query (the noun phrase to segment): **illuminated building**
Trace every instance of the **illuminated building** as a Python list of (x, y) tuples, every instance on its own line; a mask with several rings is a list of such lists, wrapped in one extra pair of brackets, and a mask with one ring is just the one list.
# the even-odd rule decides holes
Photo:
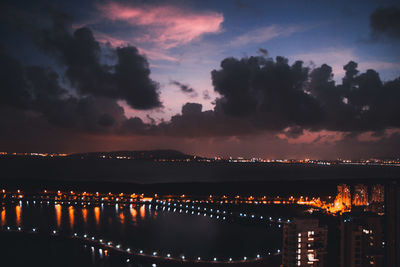
[(384, 211), (385, 193), (384, 186), (379, 184), (377, 184), (372, 186), (371, 191), (370, 201), (369, 205), (368, 210), (369, 211), (376, 213), (380, 215), (384, 215)]
[(350, 188), (348, 185), (344, 184), (341, 184), (337, 186), (337, 191), (338, 191), (337, 195), (335, 199), (333, 208), (331, 210), (333, 213), (337, 212), (349, 210), (351, 207), (351, 197)]
[(354, 186), (354, 190), (353, 205), (356, 206), (364, 206), (368, 205), (368, 190), (367, 186), (360, 184)]
[(282, 267), (303, 266), (325, 266), (324, 260), (327, 253), (326, 249), (327, 247), (327, 238), (328, 230), (327, 226), (319, 226), (319, 222), (318, 219), (308, 218), (295, 218), (292, 223), (286, 224), (283, 229)]
[(347, 215), (342, 219), (340, 229), (341, 233), (340, 256), (341, 267), (351, 267), (384, 266), (383, 263), (384, 255), (383, 240), (382, 217), (375, 215), (369, 215), (361, 216)]
[(375, 184), (377, 185), (373, 185), (371, 191), (371, 203), (384, 203), (384, 186), (379, 184)]

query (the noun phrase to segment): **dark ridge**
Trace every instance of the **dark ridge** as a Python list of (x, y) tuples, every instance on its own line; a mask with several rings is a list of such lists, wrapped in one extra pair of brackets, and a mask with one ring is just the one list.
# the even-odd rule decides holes
[(185, 159), (192, 159), (196, 157), (194, 156), (185, 154), (179, 151), (175, 150), (165, 149), (167, 150), (150, 150), (128, 151), (119, 151), (103, 152), (99, 152), (77, 153), (68, 155), (69, 158), (91, 159), (102, 158), (111, 158), (124, 157), (128, 159), (144, 160), (167, 159), (176, 159), (180, 160)]

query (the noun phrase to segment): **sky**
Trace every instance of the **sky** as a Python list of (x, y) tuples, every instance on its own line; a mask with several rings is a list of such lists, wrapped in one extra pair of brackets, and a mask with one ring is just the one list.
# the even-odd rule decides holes
[(168, 148), (203, 156), (235, 156), (273, 158), (348, 158), (399, 157), (400, 145), (400, 27), (400, 5), (395, 1), (183, 1), (2, 1), (0, 19), (0, 123), (3, 129), (0, 133), (0, 151), (74, 152), (152, 149)]

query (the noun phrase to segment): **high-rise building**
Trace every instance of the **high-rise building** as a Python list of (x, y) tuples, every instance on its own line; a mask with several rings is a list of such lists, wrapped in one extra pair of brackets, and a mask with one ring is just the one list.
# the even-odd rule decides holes
[(360, 216), (352, 214), (347, 214), (341, 222), (340, 231), (341, 229), (340, 258), (340, 267), (363, 267), (372, 266), (383, 267), (384, 252), (383, 241), (382, 217), (377, 215), (362, 215)]
[(384, 211), (385, 193), (384, 186), (380, 184), (375, 184), (377, 185), (373, 185), (371, 189), (370, 200), (369, 206), (367, 210), (375, 213), (380, 215), (384, 215)]
[(396, 182), (388, 183), (385, 189), (385, 247), (386, 253), (385, 257), (386, 265), (384, 266), (396, 267), (400, 267), (400, 182)]
[(375, 184), (377, 185), (373, 185), (371, 189), (371, 203), (384, 203), (385, 198), (384, 197), (384, 186), (380, 184)]
[(285, 225), (283, 231), (282, 267), (303, 266), (318, 267), (325, 266), (325, 259), (327, 251), (328, 226), (319, 226), (319, 220), (312, 218), (296, 218), (290, 223)]
[(344, 184), (341, 184), (337, 186), (337, 195), (335, 199), (334, 205), (334, 209), (338, 211), (341, 210), (343, 211), (349, 209), (351, 206), (351, 197), (350, 188), (348, 185)]
[(359, 184), (354, 186), (354, 190), (353, 203), (354, 206), (367, 206), (368, 204), (368, 188), (367, 186), (362, 184)]

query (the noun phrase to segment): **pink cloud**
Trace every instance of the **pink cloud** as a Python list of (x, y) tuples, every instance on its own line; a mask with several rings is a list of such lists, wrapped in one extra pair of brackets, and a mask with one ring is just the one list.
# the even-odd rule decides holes
[(177, 62), (179, 61), (179, 59), (175, 57), (170, 56), (162, 52), (154, 50), (143, 49), (143, 48), (138, 47), (138, 49), (140, 53), (145, 55), (149, 58), (155, 60), (163, 60)]
[(109, 3), (99, 5), (98, 8), (104, 18), (113, 21), (122, 21), (138, 27), (146, 27), (146, 33), (134, 38), (135, 41), (141, 43), (155, 43), (159, 48), (167, 49), (188, 43), (196, 39), (205, 34), (216, 33), (221, 32), (221, 25), (224, 19), (222, 14), (214, 12), (195, 12), (171, 6), (136, 6), (126, 5), (119, 3)]
[(116, 38), (101, 32), (96, 31), (92, 34), (94, 34), (95, 39), (99, 42), (103, 44), (108, 44), (112, 46), (113, 47), (121, 47), (126, 46), (130, 43), (126, 41), (121, 39)]
[[(113, 47), (122, 47), (127, 46), (130, 44), (128, 41), (121, 39), (113, 37), (107, 34), (101, 32), (95, 31), (94, 33), (94, 37), (95, 37), (97, 41), (103, 44), (108, 44), (112, 46)], [(137, 47), (140, 53), (145, 55), (149, 58), (155, 60), (164, 60), (168, 61), (177, 62), (180, 60), (176, 58), (168, 55), (162, 52), (154, 50), (155, 49), (144, 49), (140, 47)]]
[(257, 28), (239, 36), (232, 40), (230, 43), (233, 46), (242, 46), (246, 45), (250, 43), (255, 44), (266, 42), (272, 39), (277, 38), (283, 36), (288, 36), (292, 34), (298, 32), (306, 30), (304, 27), (296, 26), (289, 26), (285, 27), (277, 25), (268, 26)]
[(400, 133), (400, 129), (386, 129), (383, 133), (382, 135), (374, 135), (374, 132), (372, 131), (364, 132), (357, 136), (357, 140), (361, 142), (376, 142), (384, 138), (389, 138), (394, 134), (398, 134)]
[(279, 139), (286, 140), (290, 144), (332, 144), (337, 142), (343, 139), (344, 138), (346, 133), (342, 132), (323, 130), (315, 132), (307, 130), (304, 130), (303, 134), (300, 136), (296, 138), (288, 137), (283, 133), (276, 134)]

